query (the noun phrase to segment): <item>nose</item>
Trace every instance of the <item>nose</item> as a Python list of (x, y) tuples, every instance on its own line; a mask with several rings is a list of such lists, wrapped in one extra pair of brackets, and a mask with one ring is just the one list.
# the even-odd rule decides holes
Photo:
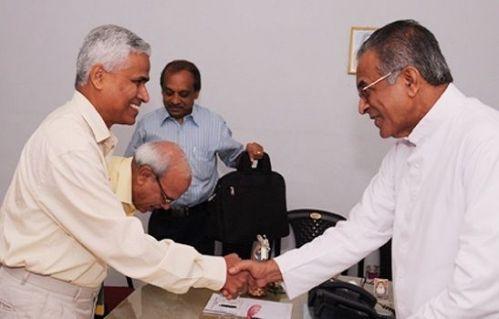
[(358, 112), (361, 114), (365, 114), (368, 108), (369, 108), (369, 104), (367, 100), (361, 97), (359, 98), (358, 107)]
[(142, 85), (139, 90), (139, 94), (138, 96), (142, 102), (143, 101), (145, 103), (149, 102), (150, 97), (147, 89), (145, 85)]
[(172, 94), (170, 98), (170, 103), (176, 105), (180, 104), (181, 103), (181, 99), (179, 95), (176, 92)]

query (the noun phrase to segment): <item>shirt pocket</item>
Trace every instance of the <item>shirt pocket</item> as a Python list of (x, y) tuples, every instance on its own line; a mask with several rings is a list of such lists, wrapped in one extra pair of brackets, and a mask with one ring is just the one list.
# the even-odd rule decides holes
[(216, 161), (215, 152), (198, 148), (193, 148), (193, 155), (191, 161), (191, 168), (193, 172), (193, 177), (199, 180), (209, 180), (212, 176), (214, 172), (214, 169), (216, 165)]

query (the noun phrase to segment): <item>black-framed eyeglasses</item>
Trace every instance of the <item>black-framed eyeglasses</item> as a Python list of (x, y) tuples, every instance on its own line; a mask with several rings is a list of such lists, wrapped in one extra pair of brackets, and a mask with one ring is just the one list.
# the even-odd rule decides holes
[(386, 79), (395, 72), (393, 71), (390, 72), (380, 77), (371, 83), (363, 87), (358, 89), (358, 91), (359, 97), (365, 99), (363, 100), (367, 100), (369, 97), (369, 90), (377, 84)]
[(166, 193), (163, 188), (160, 181), (160, 178), (156, 175), (155, 177), (160, 189), (161, 195), (164, 202), (164, 204), (171, 204), (175, 199), (170, 198)]

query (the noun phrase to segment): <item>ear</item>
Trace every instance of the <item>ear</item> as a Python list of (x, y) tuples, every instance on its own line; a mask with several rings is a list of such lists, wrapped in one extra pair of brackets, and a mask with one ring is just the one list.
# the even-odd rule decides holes
[(195, 100), (198, 99), (199, 93), (199, 91), (197, 91), (196, 93), (195, 91), (194, 98)]
[(407, 92), (410, 97), (415, 97), (420, 89), (422, 83), (423, 77), (422, 79), (421, 75), (417, 69), (411, 66), (407, 66), (409, 67), (404, 68), (402, 72), (401, 77), (402, 78), (407, 89)]
[(149, 166), (145, 165), (141, 165), (143, 166), (138, 167), (137, 172), (137, 183), (138, 185), (142, 185), (146, 183), (151, 177), (154, 177), (154, 174), (152, 170)]
[(95, 64), (97, 65), (93, 65), (90, 71), (89, 76), (89, 81), (92, 85), (94, 87), (98, 90), (102, 89), (104, 85), (104, 79), (107, 74), (107, 72), (104, 68), (102, 64)]

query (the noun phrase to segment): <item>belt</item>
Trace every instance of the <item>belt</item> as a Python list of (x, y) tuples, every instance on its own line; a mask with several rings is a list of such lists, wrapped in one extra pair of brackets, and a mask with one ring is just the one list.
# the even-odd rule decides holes
[(203, 211), (205, 209), (206, 203), (207, 202), (202, 203), (191, 207), (187, 206), (173, 207), (169, 209), (164, 211), (164, 213), (168, 214), (174, 217), (187, 217), (199, 211)]
[(70, 296), (76, 299), (94, 299), (97, 295), (100, 288), (95, 288), (83, 287), (72, 284), (49, 276), (36, 274), (32, 272), (28, 271), (24, 268), (16, 268), (8, 267), (4, 265), (0, 265), (0, 274), (3, 272), (18, 280), (23, 284), (28, 283), (32, 285), (48, 291), (66, 296)]

